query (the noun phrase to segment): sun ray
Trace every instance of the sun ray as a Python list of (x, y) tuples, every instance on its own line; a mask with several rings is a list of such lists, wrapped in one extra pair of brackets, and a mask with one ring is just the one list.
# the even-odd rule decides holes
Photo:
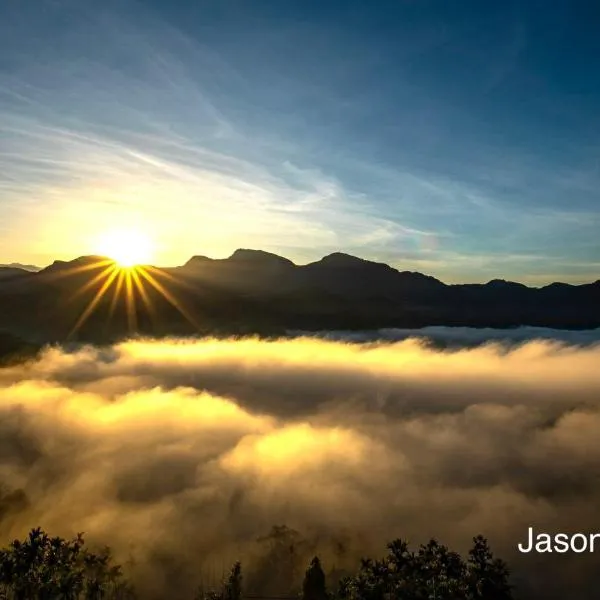
[(154, 322), (156, 318), (156, 311), (140, 277), (140, 272), (142, 272), (146, 269), (143, 267), (139, 267), (136, 269), (132, 269), (131, 274), (133, 281), (135, 287), (136, 287), (152, 321)]
[(182, 279), (178, 278), (174, 275), (165, 271), (157, 269), (156, 267), (150, 266), (146, 266), (146, 270), (150, 272), (160, 276), (174, 283), (183, 284), (186, 282)]
[(137, 329), (137, 318), (135, 300), (135, 292), (133, 288), (131, 273), (131, 269), (126, 269), (125, 272), (126, 299), (128, 328), (131, 333)]
[(112, 296), (107, 317), (106, 317), (104, 326), (103, 331), (105, 335), (109, 326), (113, 318), (121, 292), (124, 284), (125, 270), (117, 267), (116, 266), (117, 274), (116, 282), (114, 282)]
[(102, 286), (95, 295), (77, 321), (67, 337), (70, 338), (77, 333), (82, 326), (92, 313), (118, 274), (118, 270), (115, 269), (107, 278)]
[(70, 299), (71, 301), (75, 299), (80, 296), (93, 287), (102, 280), (107, 278), (113, 271), (118, 271), (118, 267), (113, 262), (110, 265), (89, 281), (84, 285), (77, 290)]
[(125, 273), (125, 269), (118, 269), (118, 277), (109, 309), (108, 320), (112, 319), (119, 298), (124, 284)]
[(183, 278), (170, 273), (152, 266), (146, 266), (145, 269), (159, 277), (166, 279), (173, 283), (190, 290), (197, 291), (197, 289), (190, 283)]
[(141, 269), (139, 272), (142, 277), (147, 280), (149, 284), (157, 290), (175, 309), (179, 311), (182, 316), (199, 331), (201, 328), (194, 317), (185, 308), (160, 282), (156, 280), (157, 279), (145, 269)]
[(156, 302), (160, 296), (149, 293), (149, 286), (178, 311), (198, 332), (201, 328), (194, 315), (182, 302), (169, 284), (173, 284), (173, 288), (189, 289), (192, 285), (183, 278), (149, 265), (151, 244), (149, 239), (137, 230), (113, 230), (105, 234), (99, 241), (98, 249), (109, 258), (98, 256), (89, 257), (93, 262), (59, 270), (61, 277), (66, 277), (90, 271), (99, 270), (87, 280), (82, 282), (70, 296), (69, 301), (76, 299), (90, 290), (94, 290), (94, 295), (78, 318), (67, 337), (71, 338), (79, 331), (109, 292), (111, 297), (107, 307), (104, 334), (111, 328), (110, 324), (117, 313), (126, 317), (128, 332), (133, 333), (143, 326), (142, 319), (149, 318), (153, 326), (158, 323), (158, 314)]
[(98, 258), (98, 260), (88, 264), (65, 268), (58, 271), (44, 273), (50, 279), (60, 279), (87, 272), (88, 271), (100, 269), (104, 266), (114, 266), (115, 261), (107, 258)]

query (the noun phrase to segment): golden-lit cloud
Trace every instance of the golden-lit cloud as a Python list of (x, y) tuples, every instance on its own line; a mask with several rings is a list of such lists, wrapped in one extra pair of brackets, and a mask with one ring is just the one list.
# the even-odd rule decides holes
[[(245, 560), (249, 582), (260, 570), (258, 537), (284, 522), (306, 539), (305, 552), (321, 551), (327, 566), (354, 565), (359, 555), (382, 551), (384, 542), (399, 535), (418, 543), (432, 535), (462, 551), (479, 531), (490, 538), (494, 548), (511, 562), (520, 585), (536, 587), (551, 599), (569, 589), (575, 597), (584, 598), (594, 566), (582, 557), (561, 556), (562, 566), (547, 574), (548, 563), (534, 561), (514, 551), (531, 524), (540, 530), (591, 531), (596, 527), (595, 512), (600, 493), (596, 475), (600, 466), (600, 377), (597, 373), (600, 346), (577, 348), (550, 342), (532, 342), (510, 349), (497, 345), (441, 353), (413, 340), (394, 343), (342, 343), (306, 337), (286, 340), (224, 339), (127, 341), (111, 347), (48, 348), (37, 361), (0, 370), (0, 478), (7, 491), (22, 490), (28, 501), (5, 505), (0, 522), (2, 539), (21, 535), (36, 524), (63, 536), (86, 530), (90, 541), (112, 545), (119, 560), (136, 559), (130, 570), (144, 593), (173, 593), (171, 565), (177, 565), (181, 597), (187, 597), (203, 577), (206, 582), (236, 557)], [(578, 589), (565, 577), (568, 569), (576, 569)]]

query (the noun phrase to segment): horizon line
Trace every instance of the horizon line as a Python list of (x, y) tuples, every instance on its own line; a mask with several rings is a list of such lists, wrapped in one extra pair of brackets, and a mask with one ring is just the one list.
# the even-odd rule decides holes
[[(469, 285), (486, 285), (496, 282), (520, 285), (530, 289), (542, 289), (557, 284), (572, 287), (577, 287), (596, 284), (600, 283), (600, 278), (582, 283), (570, 283), (555, 280), (543, 285), (530, 285), (520, 281), (505, 279), (501, 277), (494, 277), (484, 282), (460, 283), (448, 283), (432, 275), (419, 271), (406, 269), (402, 270), (385, 262), (367, 259), (341, 251), (332, 252), (323, 256), (319, 259), (303, 263), (297, 263), (287, 257), (266, 250), (250, 248), (238, 248), (229, 255), (223, 258), (215, 258), (200, 254), (194, 254), (183, 264), (164, 266), (148, 263), (141, 263), (132, 266), (137, 267), (152, 267), (158, 269), (177, 269), (186, 267), (195, 259), (203, 259), (216, 262), (231, 260), (237, 254), (244, 252), (266, 255), (288, 262), (294, 267), (304, 267), (318, 263), (328, 258), (338, 255), (366, 263), (384, 265), (400, 273), (407, 273), (416, 274), (434, 279), (446, 286)], [(117, 263), (118, 261), (107, 256), (95, 254), (86, 254), (69, 260), (55, 259), (50, 263), (42, 267), (31, 264), (25, 264), (14, 261), (0, 264), (0, 268), (8, 268), (19, 269), (33, 275), (44, 271), (57, 263), (68, 264), (87, 259), (106, 260)], [(30, 268), (35, 267), (36, 271)]]

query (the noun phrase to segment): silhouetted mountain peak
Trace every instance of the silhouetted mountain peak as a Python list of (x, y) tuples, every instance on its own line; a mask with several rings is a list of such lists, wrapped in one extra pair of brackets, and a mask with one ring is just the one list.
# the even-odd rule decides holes
[(555, 290), (562, 289), (567, 289), (573, 287), (575, 287), (570, 284), (569, 284), (562, 282), (552, 282), (552, 283), (545, 286), (541, 289), (547, 289), (545, 290), (551, 289)]
[(500, 279), (496, 278), (489, 281), (485, 284), (488, 287), (492, 287), (501, 289), (504, 288), (508, 289), (509, 288), (524, 288), (528, 287), (523, 284), (511, 281), (508, 281), (504, 279)]
[(95, 264), (104, 263), (107, 261), (115, 262), (106, 257), (93, 255), (88, 255), (86, 256), (82, 256), (70, 261), (56, 260), (50, 265), (39, 272), (41, 273), (45, 273), (86, 266)]
[(400, 275), (424, 282), (426, 281), (430, 283), (436, 284), (441, 286), (445, 286), (447, 285), (431, 275), (427, 275), (417, 271), (400, 271), (399, 273)]
[(184, 264), (184, 268), (193, 268), (205, 265), (206, 263), (210, 263), (215, 260), (203, 255), (194, 255)]
[(348, 254), (340, 252), (335, 252), (324, 257), (319, 261), (311, 264), (316, 265), (321, 265), (329, 267), (341, 268), (352, 267), (361, 267), (377, 265), (380, 266), (384, 266), (391, 268), (383, 263), (379, 263), (367, 260)]
[(273, 266), (293, 266), (294, 264), (291, 260), (272, 253), (261, 250), (249, 249), (244, 249), (242, 248), (237, 250), (226, 260), (234, 262), (240, 262), (248, 264), (257, 264)]

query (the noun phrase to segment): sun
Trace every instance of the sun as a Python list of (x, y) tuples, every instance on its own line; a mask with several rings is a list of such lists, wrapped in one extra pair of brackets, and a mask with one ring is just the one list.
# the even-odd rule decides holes
[(148, 264), (152, 261), (153, 247), (150, 238), (141, 231), (130, 229), (122, 229), (107, 232), (100, 237), (97, 244), (97, 249), (98, 253), (115, 261), (120, 267), (127, 268), (131, 268), (139, 265)]

